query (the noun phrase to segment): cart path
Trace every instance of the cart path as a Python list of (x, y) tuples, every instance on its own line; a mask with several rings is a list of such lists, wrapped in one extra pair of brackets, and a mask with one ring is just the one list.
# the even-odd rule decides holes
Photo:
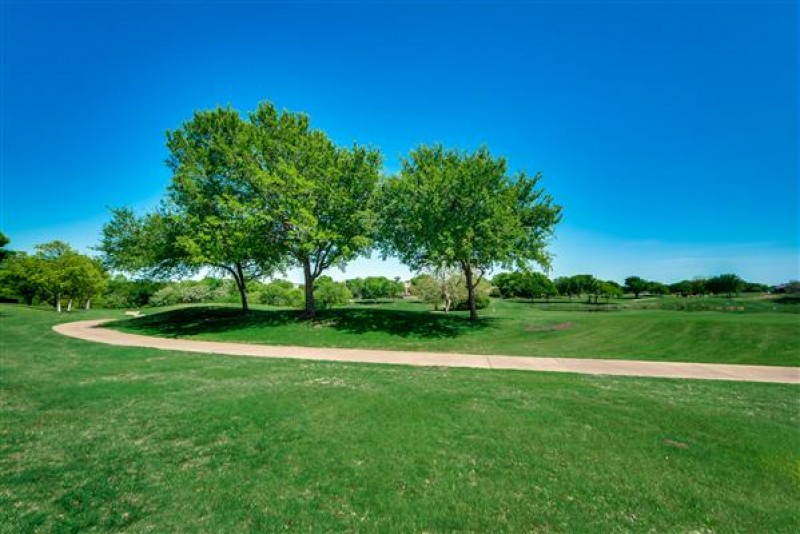
[(625, 360), (534, 357), (403, 351), (282, 346), (167, 338), (131, 334), (100, 326), (111, 319), (61, 323), (52, 328), (59, 334), (88, 341), (112, 345), (215, 354), (269, 358), (427, 366), (515, 370), (625, 376), (720, 380), (800, 384), (800, 367), (788, 367)]

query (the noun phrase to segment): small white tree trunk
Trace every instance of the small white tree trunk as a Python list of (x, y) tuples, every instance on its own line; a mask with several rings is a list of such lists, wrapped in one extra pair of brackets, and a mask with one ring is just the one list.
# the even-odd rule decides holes
[(62, 310), (61, 305), (61, 296), (59, 292), (56, 297), (56, 310), (59, 314)]
[(85, 310), (90, 310), (91, 306), (91, 298), (86, 299)]
[(69, 297), (67, 307), (67, 312), (71, 312), (72, 311), (73, 299)]

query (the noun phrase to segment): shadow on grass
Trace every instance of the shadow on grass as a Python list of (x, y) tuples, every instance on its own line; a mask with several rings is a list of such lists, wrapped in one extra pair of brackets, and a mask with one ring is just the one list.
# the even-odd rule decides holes
[(312, 321), (303, 317), (301, 312), (296, 310), (252, 310), (246, 317), (237, 309), (210, 307), (191, 307), (110, 323), (111, 327), (118, 326), (144, 334), (171, 337), (191, 336), (201, 334), (251, 330), (294, 325), (318, 326), (355, 334), (378, 332), (401, 337), (438, 338), (454, 338), (466, 332), (484, 329), (492, 325), (496, 319), (484, 318), (474, 323), (469, 322), (467, 318), (461, 315), (434, 314), (429, 312), (364, 308), (349, 308), (319, 311), (316, 318)]

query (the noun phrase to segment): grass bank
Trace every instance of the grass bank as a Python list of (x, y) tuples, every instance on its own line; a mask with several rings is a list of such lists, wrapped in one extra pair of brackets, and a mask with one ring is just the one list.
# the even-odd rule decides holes
[[(221, 341), (324, 347), (368, 348), (555, 357), (634, 359), (642, 360), (800, 366), (800, 314), (772, 311), (777, 304), (758, 303), (753, 312), (735, 310), (689, 311), (667, 309), (673, 302), (655, 300), (627, 301), (610, 308), (565, 302), (546, 304), (494, 300), (482, 313), (482, 319), (476, 324), (468, 323), (465, 312), (433, 313), (426, 304), (400, 301), (377, 304), (359, 304), (321, 312), (314, 323), (303, 319), (296, 310), (256, 309), (249, 317), (242, 317), (234, 307), (193, 307), (168, 310), (148, 310), (145, 317), (117, 322), (109, 326), (125, 331), (149, 335)], [(708, 299), (705, 305), (725, 308)]]

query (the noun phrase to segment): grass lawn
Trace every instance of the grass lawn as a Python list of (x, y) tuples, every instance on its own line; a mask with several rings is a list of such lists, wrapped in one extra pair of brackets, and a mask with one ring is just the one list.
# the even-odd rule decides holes
[[(62, 337), (49, 329), (55, 322), (120, 314), (106, 311), (66, 314), (0, 305), (0, 530), (8, 532), (102, 530), (205, 532), (259, 530), (410, 532), (414, 531), (641, 531), (690, 532), (722, 531), (797, 532), (800, 527), (800, 415), (797, 387), (785, 385), (669, 380), (251, 359), (105, 346)], [(371, 339), (407, 339), (386, 330), (374, 330)], [(446, 342), (454, 337), (423, 337), (422, 342)], [(488, 340), (491, 324), (473, 334)], [(724, 316), (711, 324), (736, 320)]]
[[(261, 309), (244, 318), (232, 307), (193, 307), (168, 310), (146, 310), (147, 316), (115, 323), (112, 327), (125, 331), (160, 336), (270, 344), (415, 350), (532, 356), (581, 357), (796, 366), (800, 365), (800, 309), (793, 303), (747, 299), (732, 302), (725, 299), (704, 299), (702, 304), (712, 311), (688, 311), (669, 309), (674, 306), (685, 306), (688, 299), (643, 299), (612, 306), (616, 311), (587, 311), (594, 308), (578, 303), (556, 303), (548, 305), (495, 300), (482, 312), (482, 320), (474, 325), (469, 323), (464, 312), (445, 314), (431, 312), (428, 305), (404, 301), (373, 305), (357, 304), (320, 313), (317, 322), (302, 320), (296, 310)], [(724, 311), (725, 307), (744, 307), (744, 311)]]

